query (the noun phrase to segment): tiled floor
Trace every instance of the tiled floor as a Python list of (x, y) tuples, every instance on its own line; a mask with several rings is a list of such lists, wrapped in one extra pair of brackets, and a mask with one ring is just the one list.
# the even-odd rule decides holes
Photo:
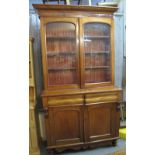
[[(117, 144), (118, 145), (114, 147), (114, 146), (101, 147), (93, 149), (82, 150), (76, 151), (66, 151), (62, 153), (55, 153), (58, 155), (107, 155), (120, 150), (123, 149), (127, 148), (126, 147), (126, 141), (119, 139)], [(45, 149), (46, 148), (43, 148), (41, 154), (42, 155), (48, 155), (48, 154)], [(126, 154), (122, 154), (120, 155), (124, 155)]]

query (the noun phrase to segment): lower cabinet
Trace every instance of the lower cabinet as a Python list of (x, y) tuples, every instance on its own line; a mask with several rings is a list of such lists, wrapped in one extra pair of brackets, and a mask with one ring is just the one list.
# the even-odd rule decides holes
[(102, 142), (109, 140), (115, 140), (118, 138), (119, 120), (119, 111), (117, 111), (117, 103), (111, 102), (113, 103), (91, 103), (87, 104), (81, 103), (80, 105), (75, 103), (71, 105), (70, 105), (66, 103), (64, 105), (50, 106), (48, 108), (48, 117), (46, 117), (46, 125), (47, 133), (48, 147), (46, 148), (67, 148), (73, 146), (84, 146), (95, 143)]
[(84, 134), (83, 131), (84, 126), (83, 125), (83, 106), (81, 105), (70, 105), (72, 106), (65, 105), (61, 105), (63, 106), (55, 107), (49, 107), (48, 111), (49, 113), (49, 117), (48, 115), (47, 121), (49, 125), (50, 131), (50, 137), (48, 137), (49, 141), (51, 146), (62, 146), (77, 145), (81, 144), (84, 142), (83, 135)]
[(119, 125), (119, 112), (117, 112), (116, 108), (117, 104), (115, 103), (97, 103), (93, 104), (90, 104), (86, 105), (85, 112), (85, 123), (84, 121), (85, 127), (85, 138), (86, 142), (91, 142), (104, 141), (105, 139), (112, 138), (118, 136), (116, 133), (118, 129)]

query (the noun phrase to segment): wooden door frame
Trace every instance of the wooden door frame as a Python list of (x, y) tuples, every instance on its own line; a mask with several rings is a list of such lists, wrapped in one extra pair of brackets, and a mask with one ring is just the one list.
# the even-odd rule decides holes
[[(114, 69), (115, 71), (114, 66), (114, 23), (113, 18), (107, 18), (109, 17), (104, 18), (100, 17), (83, 17), (79, 19), (80, 35), (80, 56), (81, 72), (81, 88), (87, 87), (86, 88), (99, 86), (100, 87), (105, 86), (109, 86), (114, 85)], [(85, 83), (85, 61), (84, 44), (84, 38), (83, 33), (84, 35), (84, 30), (83, 25), (87, 23), (94, 23), (92, 22), (104, 23), (109, 25), (111, 29), (110, 38), (111, 38), (110, 42), (111, 50), (111, 82), (92, 83)]]
[[(85, 138), (85, 142), (88, 143), (100, 141), (104, 141), (104, 139), (109, 139), (119, 136), (117, 135), (116, 134), (115, 122), (118, 122), (115, 120), (119, 118), (117, 117), (116, 116), (116, 111), (115, 107), (116, 103), (114, 102), (104, 102), (106, 103), (102, 102), (104, 103), (90, 103), (85, 105), (84, 118), (85, 118), (84, 121), (84, 128)], [(89, 112), (90, 108), (98, 108), (106, 106), (104, 107), (108, 106), (111, 110), (110, 121), (110, 135), (103, 135), (95, 136), (94, 135), (94, 140), (91, 140), (90, 138), (91, 136), (89, 132)], [(99, 138), (99, 136), (101, 136), (101, 139), (95, 139), (95, 138)]]
[[(48, 17), (50, 18), (45, 17), (41, 17), (40, 20), (41, 24), (40, 33), (42, 37), (41, 38), (41, 42), (42, 56), (43, 72), (44, 85), (44, 89), (49, 90), (65, 88), (80, 88), (80, 69), (79, 60), (80, 62), (79, 57), (79, 34), (78, 19), (76, 18), (71, 18), (67, 17), (69, 18), (64, 17), (66, 18), (60, 17), (59, 18), (53, 17)], [(75, 25), (76, 35), (76, 50), (77, 54), (76, 52), (77, 70), (76, 69), (77, 80), (78, 84), (63, 85), (59, 85), (49, 86), (48, 83), (48, 79), (47, 62), (46, 45), (46, 37), (45, 26), (47, 23), (51, 23), (54, 22), (52, 23), (57, 22), (62, 22), (71, 23)]]
[[(75, 104), (71, 105), (64, 105), (66, 104), (59, 106), (52, 106), (48, 107), (49, 111), (49, 117), (48, 119), (50, 130), (53, 132), (50, 138), (52, 138), (52, 141), (51, 146), (54, 148), (59, 147), (63, 147), (69, 145), (84, 144), (84, 129), (83, 118), (84, 120), (83, 115), (83, 104), (81, 103), (82, 104), (74, 105)], [(71, 143), (68, 141), (74, 141), (74, 140), (76, 141), (77, 139), (78, 138), (72, 139), (70, 139), (58, 140), (63, 142), (62, 144), (58, 144), (56, 143), (55, 132), (55, 126), (56, 120), (55, 122), (56, 113), (62, 111), (75, 111), (79, 113), (79, 126), (80, 124), (79, 129), (80, 135), (79, 140), (80, 140), (79, 142)]]

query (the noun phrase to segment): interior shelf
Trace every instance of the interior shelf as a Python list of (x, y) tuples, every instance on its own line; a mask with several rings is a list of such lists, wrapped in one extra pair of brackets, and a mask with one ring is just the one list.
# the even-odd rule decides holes
[(85, 69), (107, 69), (111, 67), (109, 66), (95, 66), (91, 67), (85, 67)]
[(47, 56), (52, 56), (50, 57), (54, 56), (65, 55), (63, 56), (68, 55), (66, 56), (71, 55), (75, 55), (77, 53), (73, 52), (55, 52), (49, 51), (51, 52), (47, 52)]
[(64, 39), (68, 39), (69, 40), (74, 39), (75, 41), (76, 37), (74, 36), (59, 36), (61, 37), (57, 36), (46, 36), (46, 39), (48, 39), (61, 40), (61, 38), (64, 42)]
[(110, 38), (110, 36), (84, 36), (84, 37), (86, 40), (83, 41), (90, 41), (88, 40), (87, 39), (101, 39)]
[(72, 70), (76, 70), (76, 68), (48, 68), (49, 71), (63, 71)]
[(111, 52), (109, 51), (97, 51), (93, 52), (85, 52), (85, 54), (109, 54)]

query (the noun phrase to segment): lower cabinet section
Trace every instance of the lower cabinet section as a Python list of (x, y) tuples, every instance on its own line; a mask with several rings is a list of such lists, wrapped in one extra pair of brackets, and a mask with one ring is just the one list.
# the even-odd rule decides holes
[(83, 106), (81, 105), (73, 105), (71, 106), (63, 105), (59, 107), (49, 107), (48, 111), (49, 113), (48, 119), (47, 117), (45, 122), (49, 124), (50, 132), (50, 136), (47, 137), (48, 139), (49, 144), (52, 146), (60, 146), (73, 145), (80, 144), (84, 142), (83, 135)]
[(120, 114), (116, 111), (116, 103), (100, 103), (98, 104), (90, 104), (86, 105), (85, 112), (85, 123), (84, 121), (85, 127), (85, 138), (86, 142), (91, 142), (104, 141), (104, 139), (112, 138), (119, 135), (116, 135), (116, 131), (118, 130), (115, 125), (119, 120), (116, 119), (120, 117), (119, 116), (117, 117), (115, 116)]
[(70, 148), (74, 146), (89, 146), (89, 144), (101, 143), (103, 142), (110, 141), (112, 142), (118, 138), (119, 120), (119, 111), (117, 111), (117, 103), (113, 102), (109, 103), (81, 103), (80, 105), (75, 103), (71, 105), (70, 105), (66, 103), (64, 105), (56, 106), (57, 105), (51, 106), (51, 104), (48, 108), (48, 114), (46, 118), (45, 117), (47, 133), (48, 149), (56, 148)]

